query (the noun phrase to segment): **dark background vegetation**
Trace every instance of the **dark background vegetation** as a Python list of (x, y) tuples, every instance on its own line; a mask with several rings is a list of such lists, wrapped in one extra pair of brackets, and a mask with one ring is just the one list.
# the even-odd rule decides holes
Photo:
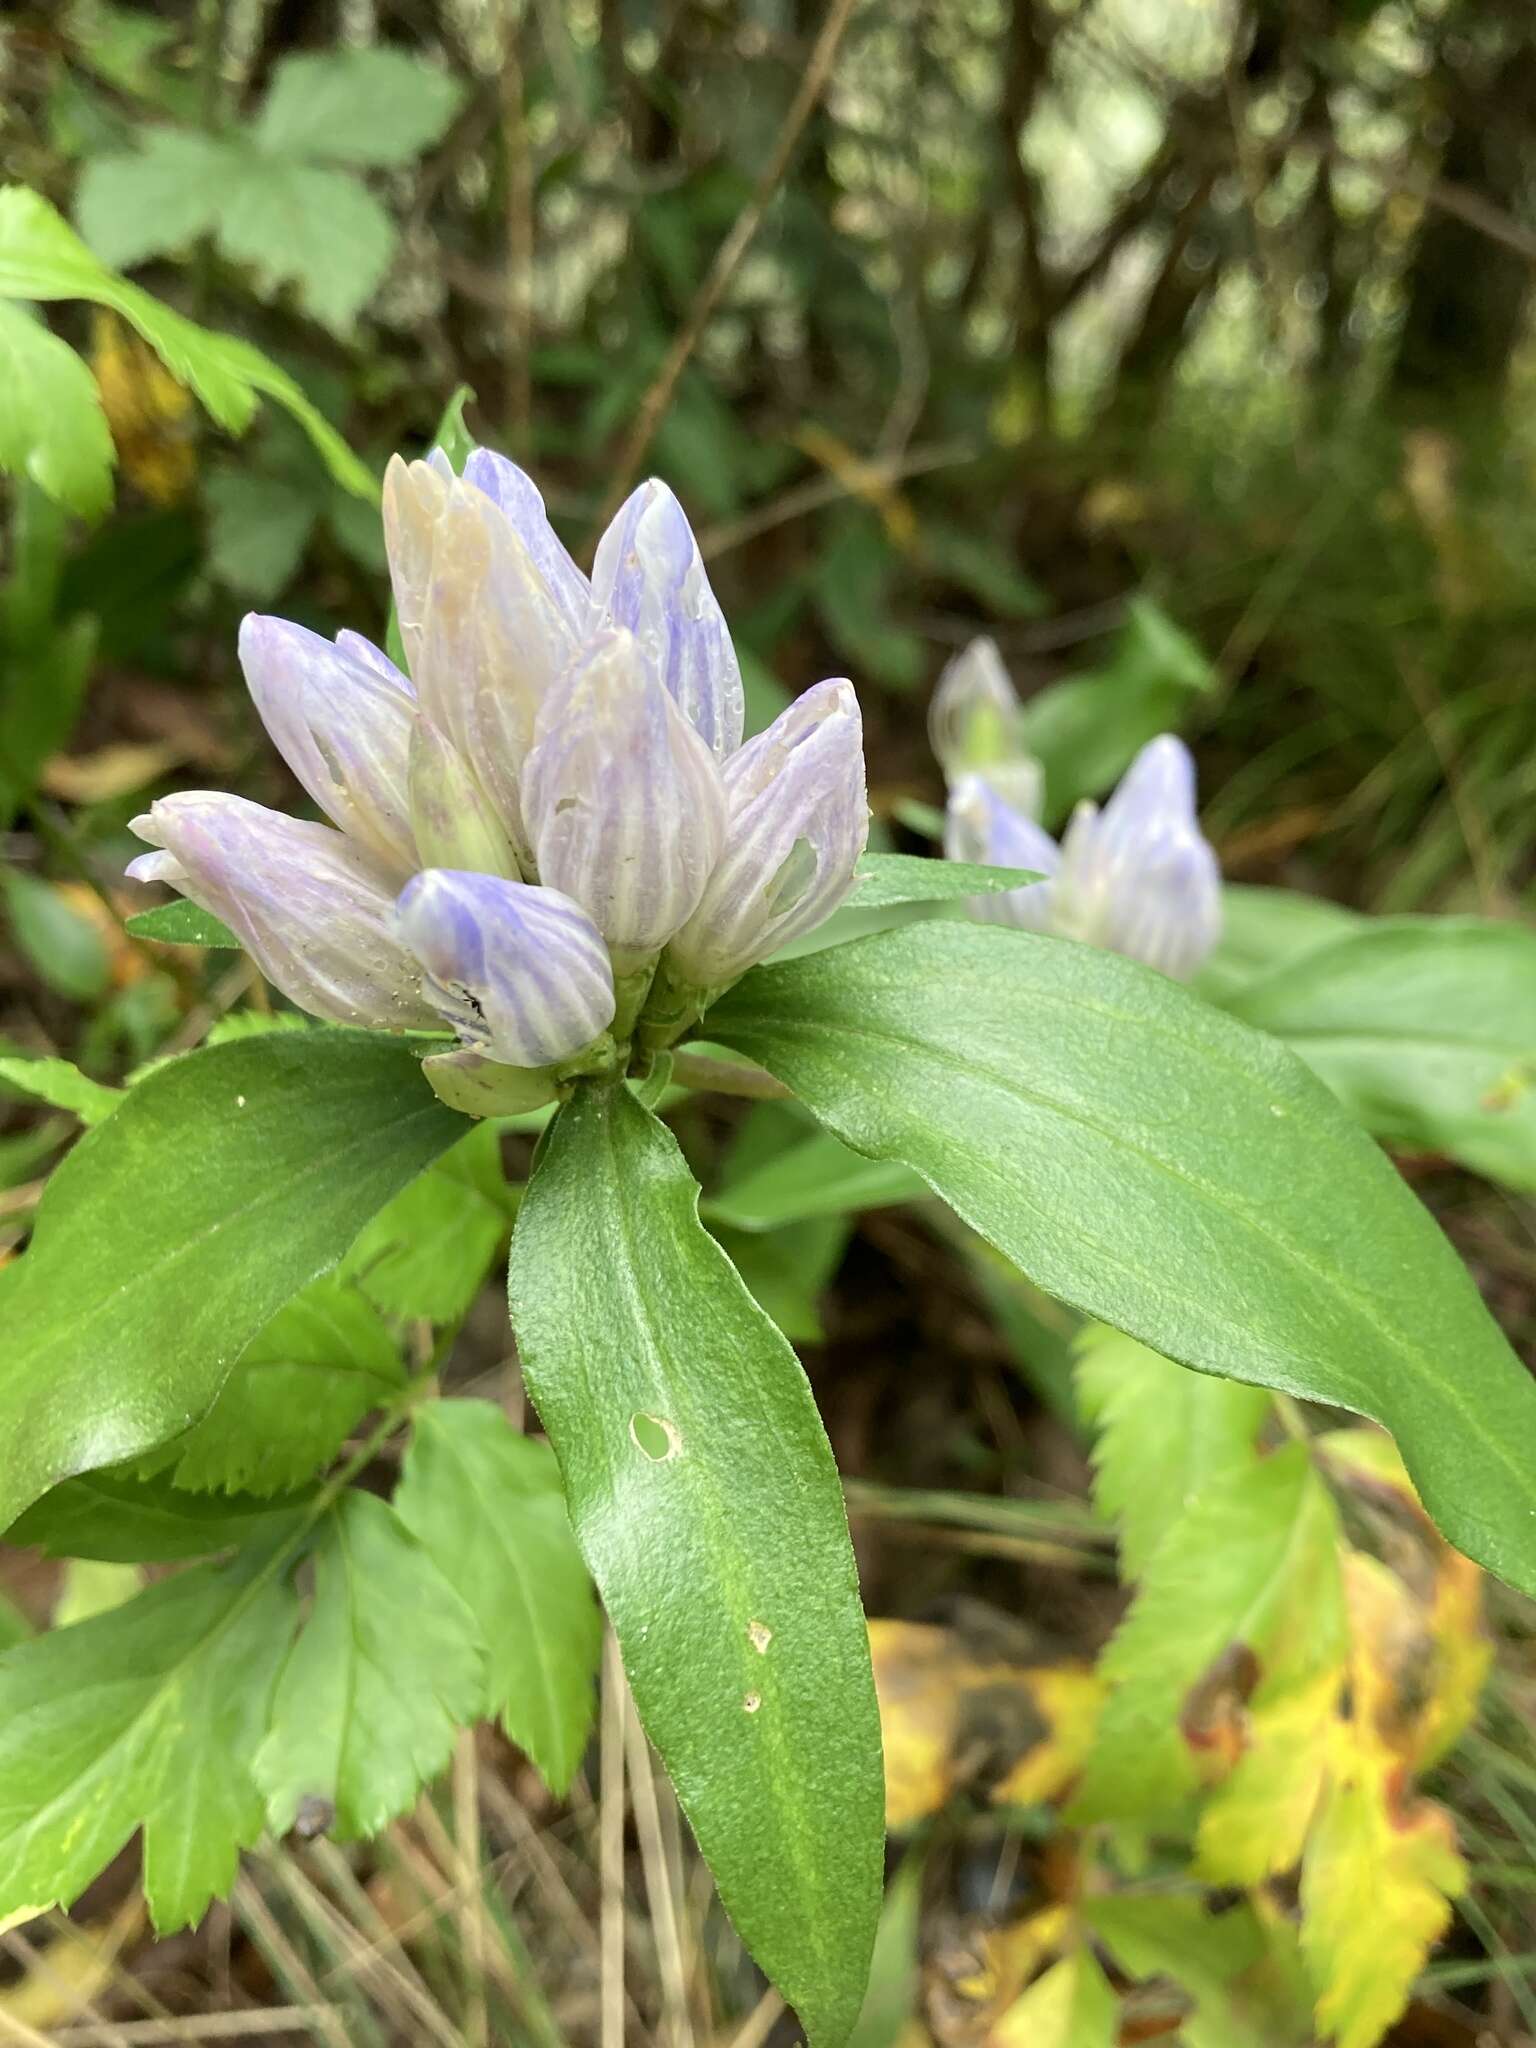
[[(756, 717), (826, 672), (850, 673), (867, 709), (874, 811), (902, 845), (942, 794), (924, 735), (925, 698), (943, 662), (980, 629), (994, 634), (1023, 693), (1078, 675), (1183, 724), (1200, 758), (1206, 816), (1229, 878), (1298, 886), (1372, 909), (1530, 910), (1536, 878), (1536, 348), (1536, 13), (1526, 0), (717, 0), (241, 0), (17, 6), (0, 10), (0, 171), (47, 194), (115, 265), (213, 327), (247, 334), (294, 373), (370, 463), (424, 446), (461, 383), (471, 432), (529, 466), (578, 552), (618, 489), (654, 469), (684, 498), (742, 649)], [(91, 621), (79, 720), (3, 844), (11, 929), (0, 938), (0, 1035), (69, 1054), (106, 1079), (197, 1032), (224, 995), (127, 947), (102, 907), (130, 850), (125, 821), (159, 788), (213, 782), (277, 803), (291, 794), (238, 685), (233, 629), (251, 606), (382, 634), (386, 590), (375, 515), (336, 489), (296, 428), (268, 409), (239, 446), (218, 435), (112, 318), (65, 304), (50, 318), (95, 364), (121, 459), (116, 510), (71, 536), (56, 616)], [(927, 1223), (898, 1210), (864, 1221), (803, 1336), (844, 1469), (863, 1481), (1008, 1493), (1017, 1479), (1080, 1485), (1080, 1451), (1048, 1421), (976, 1273)], [(871, 1606), (910, 1613), (964, 1593), (1071, 1638), (1102, 1634), (1110, 1596), (994, 1542), (912, 1541), (873, 1519), (860, 1526)], [(381, 48), (410, 59), (366, 114), (372, 143), (305, 144), (255, 181), (235, 161), (287, 58)], [(1536, 1329), (1536, 1229), (1527, 1210), (1431, 1161), (1411, 1165), (1519, 1344)], [(178, 2011), (180, 1977), (308, 1997), (259, 1917), (301, 1910), (252, 1890), (237, 1905), (234, 1962), (184, 1942), (153, 1980)], [(591, 1904), (581, 1827), (523, 1874), (554, 1979), (591, 1962), (571, 1925)], [(0, 1103), (0, 1244), (17, 1245), (67, 1125)], [(1400, 2040), (1519, 2039), (1529, 1998), (1491, 1969), (1467, 2024), (1421, 2015)], [(346, 1939), (400, 1941), (408, 1884), (397, 1874), (360, 1917)], [(1496, 1955), (1532, 1945), (1516, 1898), (1477, 1903)], [(683, 1135), (705, 1167), (725, 1132), (699, 1113)], [(404, 2038), (431, 2035), (412, 1998), (394, 1988)]]

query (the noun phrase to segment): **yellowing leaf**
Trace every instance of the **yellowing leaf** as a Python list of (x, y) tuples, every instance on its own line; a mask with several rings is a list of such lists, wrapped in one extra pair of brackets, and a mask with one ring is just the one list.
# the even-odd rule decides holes
[(196, 471), (193, 400), (185, 385), (171, 374), (154, 350), (108, 308), (93, 308), (90, 360), (122, 469), (155, 504), (175, 503), (188, 490)]
[(987, 2048), (1113, 2048), (1116, 2041), (1118, 2001), (1091, 1953), (1083, 1948), (1055, 1963), (1013, 2004), (987, 2036)]
[(1078, 1665), (1031, 1666), (971, 1650), (958, 1630), (877, 1618), (868, 1625), (882, 1723), (888, 1828), (901, 1829), (938, 1811), (963, 1789), (990, 1789), (995, 1804), (1026, 1804), (1057, 1799), (1076, 1778), (1091, 1742), (1101, 1689), (1092, 1672)]
[(1197, 1842), (1200, 1872), (1214, 1882), (1256, 1886), (1268, 1875), (1290, 1869), (1297, 1862), (1323, 1786), (1330, 1737), (1343, 1674), (1343, 1661), (1312, 1675), (1266, 1704), (1255, 1699), (1249, 1720), (1247, 1746), (1234, 1769), (1208, 1800), (1200, 1819)]

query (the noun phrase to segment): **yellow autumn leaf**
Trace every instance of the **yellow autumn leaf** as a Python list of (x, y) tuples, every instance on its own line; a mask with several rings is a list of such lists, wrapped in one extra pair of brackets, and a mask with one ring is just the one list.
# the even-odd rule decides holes
[(112, 312), (98, 306), (92, 314), (90, 362), (122, 469), (153, 503), (169, 506), (183, 496), (195, 476), (196, 452), (193, 440), (193, 400), (189, 391), (171, 375), (157, 353)]
[(1343, 1664), (1312, 1675), (1270, 1701), (1255, 1700), (1249, 1720), (1247, 1747), (1229, 1776), (1212, 1794), (1202, 1812), (1198, 1828), (1197, 1859), (1201, 1874), (1214, 1882), (1252, 1887), (1297, 1863), (1322, 1790), (1329, 1753), (1329, 1741), (1343, 1675)]
[(1081, 1948), (1053, 1965), (1016, 2000), (987, 2034), (985, 2048), (1114, 2048), (1118, 2033), (1118, 2000), (1089, 1950)]

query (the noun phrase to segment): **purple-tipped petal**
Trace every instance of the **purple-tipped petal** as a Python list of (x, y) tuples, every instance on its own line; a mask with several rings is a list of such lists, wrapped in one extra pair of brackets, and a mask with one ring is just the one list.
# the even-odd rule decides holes
[(1195, 770), (1187, 748), (1173, 735), (1162, 735), (1143, 748), (1102, 812), (1090, 803), (1080, 804), (1064, 836), (1053, 927), (1062, 934), (1115, 950), (1181, 979), (1193, 974), (1214, 944), (1220, 929), (1220, 873), (1214, 854), (1200, 832), (1195, 809)]
[(542, 496), (530, 477), (508, 458), (479, 447), (470, 454), (463, 471), (464, 481), (482, 491), (499, 509), (518, 536), (552, 596), (565, 613), (574, 634), (580, 638), (588, 628), (592, 605), (589, 584), (550, 525)]
[(728, 760), (723, 771), (730, 812), (725, 847), (698, 909), (673, 941), (668, 954), (675, 976), (701, 987), (722, 987), (772, 951), (817, 927), (849, 895), (867, 839), (868, 821), (860, 711), (850, 682), (833, 678), (804, 693), (769, 727)]
[(632, 632), (681, 711), (719, 760), (735, 752), (740, 744), (745, 710), (740, 670), (725, 619), (711, 589), (695, 537), (680, 504), (665, 485), (653, 479), (641, 485), (624, 504), (598, 543), (593, 570), (592, 595), (607, 622)]
[(397, 923), (401, 936), (426, 970), (426, 990), (439, 1012), (471, 1050), (514, 1067), (543, 1067), (573, 1056), (601, 1034), (615, 1015), (612, 969), (601, 936), (579, 906), (557, 891), (465, 871), (430, 869), (412, 879), (398, 899)]
[(515, 852), (493, 805), (464, 759), (431, 721), (419, 715), (413, 725), (408, 762), (408, 794), (412, 830), (421, 866), (460, 868), (508, 878), (520, 877)]
[(137, 835), (166, 850), (133, 862), (136, 878), (169, 881), (188, 898), (229, 925), (269, 980), (301, 1008), (331, 1021), (393, 1031), (437, 1028), (440, 1019), (423, 995), (420, 967), (399, 939), (394, 926), (395, 880), (389, 869), (329, 827), (290, 818), (233, 795), (191, 791), (159, 800), (132, 824)]
[[(945, 853), (951, 859), (1035, 871), (1049, 878), (1057, 874), (1061, 852), (1045, 829), (1007, 803), (984, 777), (974, 774), (962, 778), (951, 791), (946, 812)], [(968, 899), (968, 911), (980, 921), (991, 921), (1041, 933), (1052, 930), (1053, 882), (1047, 880), (1005, 892), (980, 895)]]
[(292, 622), (251, 614), (242, 622), (238, 649), (248, 688), (270, 736), (314, 802), (359, 846), (396, 867), (402, 876), (418, 866), (410, 825), (406, 781), (408, 749), (415, 705), (410, 693), (380, 669)]
[(725, 796), (714, 756), (677, 708), (628, 632), (606, 631), (595, 639), (542, 707), (536, 744), (528, 758), (521, 783), (522, 810), (541, 880), (582, 904), (617, 955), (653, 955), (695, 910), (720, 852), (725, 832)]

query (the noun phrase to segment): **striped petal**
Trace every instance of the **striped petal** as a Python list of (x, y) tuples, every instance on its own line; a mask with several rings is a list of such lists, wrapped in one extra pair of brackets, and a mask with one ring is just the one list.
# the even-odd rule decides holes
[(427, 718), (418, 715), (413, 727), (408, 761), (408, 790), (411, 824), (421, 866), (448, 866), (512, 878), (518, 877), (517, 858), (494, 807), (459, 752)]
[(423, 994), (420, 966), (401, 942), (394, 925), (395, 880), (389, 869), (329, 827), (288, 818), (237, 796), (191, 791), (162, 799), (132, 824), (136, 834), (164, 851), (140, 857), (129, 869), (135, 879), (165, 881), (230, 926), (267, 978), (299, 1007), (334, 1022), (394, 1031), (439, 1028), (439, 1017)]
[(591, 592), (607, 623), (632, 631), (680, 710), (719, 760), (735, 752), (740, 744), (745, 710), (741, 673), (726, 623), (709, 583), (695, 537), (680, 504), (665, 485), (653, 479), (641, 485), (624, 504), (598, 543)]
[(430, 869), (412, 879), (400, 896), (397, 911), (398, 932), (426, 971), (426, 993), (469, 1050), (517, 1067), (542, 1067), (573, 1056), (600, 1035), (614, 1016), (613, 972), (601, 937), (580, 907), (557, 891), (466, 871)]
[(724, 850), (697, 910), (672, 942), (668, 955), (675, 977), (705, 988), (722, 987), (775, 949), (819, 926), (850, 893), (868, 832), (861, 717), (851, 683), (836, 678), (819, 684), (792, 703), (773, 724), (728, 760), (723, 773), (730, 813)]
[(609, 630), (594, 641), (545, 704), (521, 784), (522, 808), (541, 880), (580, 902), (621, 960), (620, 972), (657, 951), (697, 907), (721, 848), (725, 830), (725, 796), (714, 757), (655, 676), (632, 634)]
[[(1050, 878), (1058, 871), (1061, 857), (1056, 843), (1044, 829), (1004, 800), (987, 778), (973, 773), (960, 779), (951, 791), (946, 812), (944, 851), (951, 859), (1032, 870)], [(1044, 933), (1052, 929), (1053, 883), (1048, 880), (1005, 892), (980, 895), (968, 899), (968, 909), (978, 920), (994, 922)]]
[(252, 698), (272, 740), (315, 803), (358, 845), (406, 875), (418, 865), (409, 818), (407, 762), (416, 703), (390, 664), (384, 669), (290, 621), (251, 614), (241, 624), (238, 652)]
[(565, 615), (573, 633), (579, 637), (586, 632), (592, 608), (591, 591), (587, 581), (551, 527), (542, 497), (531, 478), (512, 461), (487, 449), (475, 449), (468, 458), (463, 473), (465, 482), (480, 490), (496, 505), (518, 536), (549, 592)]

